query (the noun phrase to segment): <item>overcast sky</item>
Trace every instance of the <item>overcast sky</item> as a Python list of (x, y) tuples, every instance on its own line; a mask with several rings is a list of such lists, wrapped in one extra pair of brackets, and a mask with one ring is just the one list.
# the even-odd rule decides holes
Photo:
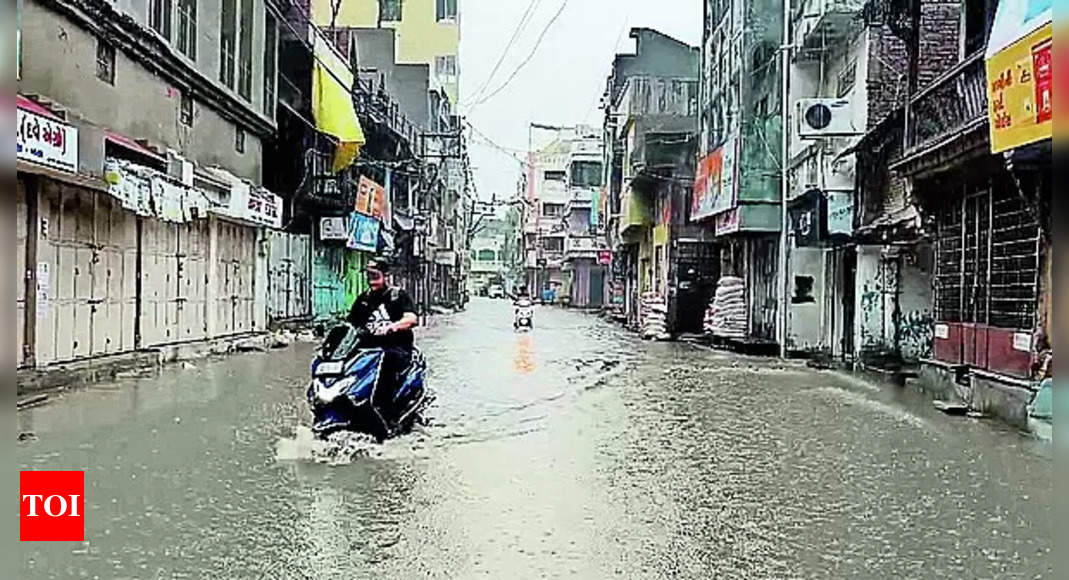
[[(651, 27), (697, 47), (700, 43), (702, 26), (702, 0), (461, 0), (460, 111), (485, 136), (521, 159), (527, 147), (529, 122), (563, 125), (582, 123), (601, 125), (599, 102), (614, 54), (634, 49), (634, 41), (627, 36), (632, 27)], [(480, 197), (488, 200), (493, 192), (504, 198), (514, 195), (520, 167), (515, 158), (489, 145), (477, 133), (472, 136), (471, 153)], [(503, 52), (529, 5), (535, 6), (530, 19), (480, 98), (475, 98)], [(533, 56), (506, 86), (506, 81), (532, 53), (539, 37), (563, 5), (564, 10), (548, 30)], [(505, 85), (496, 95), (478, 102)]]

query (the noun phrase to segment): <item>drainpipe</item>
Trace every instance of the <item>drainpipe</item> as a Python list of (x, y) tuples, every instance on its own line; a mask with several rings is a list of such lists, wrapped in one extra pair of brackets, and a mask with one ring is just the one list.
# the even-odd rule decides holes
[(783, 0), (783, 12), (781, 58), (781, 149), (780, 164), (781, 196), (780, 205), (781, 227), (779, 243), (778, 268), (780, 277), (779, 306), (777, 329), (780, 357), (787, 358), (787, 325), (789, 317), (789, 306), (788, 239), (788, 220), (787, 203), (789, 192), (789, 185), (787, 177), (787, 170), (789, 163), (790, 108), (789, 97), (789, 69), (793, 51), (792, 40), (790, 34), (791, 10), (791, 0)]

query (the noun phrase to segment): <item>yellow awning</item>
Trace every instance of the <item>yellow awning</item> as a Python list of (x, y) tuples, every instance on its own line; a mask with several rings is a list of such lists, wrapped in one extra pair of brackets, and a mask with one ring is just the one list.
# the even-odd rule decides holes
[(352, 97), (353, 74), (346, 64), (335, 52), (327, 41), (318, 34), (314, 27), (310, 27), (311, 31), (310, 37), (314, 39), (314, 57), (312, 85), (312, 107), (317, 129), (321, 132), (334, 138), (338, 141), (332, 168), (334, 173), (342, 171), (354, 162), (362, 145), (366, 142), (364, 134), (354, 108)]

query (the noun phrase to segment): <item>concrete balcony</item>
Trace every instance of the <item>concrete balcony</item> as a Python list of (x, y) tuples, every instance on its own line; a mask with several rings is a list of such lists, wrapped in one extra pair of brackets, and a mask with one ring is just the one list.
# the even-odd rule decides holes
[(864, 6), (866, 0), (804, 0), (795, 15), (795, 42), (799, 48), (796, 54), (797, 59), (803, 61), (820, 59), (831, 48), (848, 39), (857, 25), (856, 18)]

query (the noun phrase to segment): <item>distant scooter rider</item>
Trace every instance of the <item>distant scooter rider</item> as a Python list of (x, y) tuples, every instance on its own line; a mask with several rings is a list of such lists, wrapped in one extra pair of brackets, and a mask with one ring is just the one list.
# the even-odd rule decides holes
[[(390, 263), (384, 258), (376, 258), (369, 261), (365, 269), (369, 288), (356, 299), (346, 320), (356, 328), (366, 327), (373, 334), (362, 343), (371, 348), (382, 348), (384, 353), (380, 376), (395, 380), (407, 369), (411, 361), (414, 347), (414, 334), (412, 329), (419, 324), (414, 302), (405, 290), (390, 285), (388, 278)], [(387, 398), (393, 389), (387, 388), (378, 388), (373, 403), (379, 410), (386, 409)]]

